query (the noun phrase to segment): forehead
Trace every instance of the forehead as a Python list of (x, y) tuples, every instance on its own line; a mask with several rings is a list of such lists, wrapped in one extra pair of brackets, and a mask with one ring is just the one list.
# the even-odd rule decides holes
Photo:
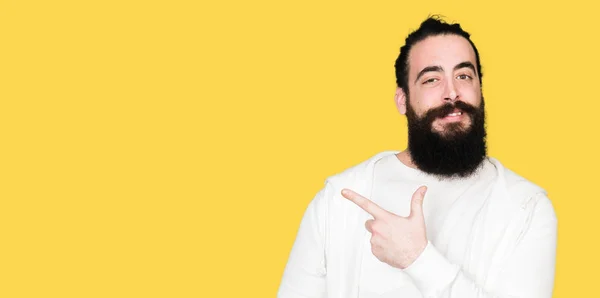
[(422, 69), (428, 66), (441, 66), (446, 70), (450, 70), (456, 65), (462, 62), (468, 61), (476, 66), (476, 59), (474, 50), (466, 38), (456, 35), (451, 34), (449, 35), (441, 35), (429, 37), (415, 44), (412, 48), (409, 55), (409, 76), (414, 77)]

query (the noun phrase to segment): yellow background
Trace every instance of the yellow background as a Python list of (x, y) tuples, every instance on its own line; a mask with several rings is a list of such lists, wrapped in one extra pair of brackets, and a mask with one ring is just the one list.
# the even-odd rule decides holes
[(600, 297), (597, 278), (600, 259), (597, 229), (600, 222), (597, 173), (599, 90), (598, 8), (585, 1), (540, 2), (516, 1), (489, 3), (485, 1), (219, 1), (6, 1), (0, 4), (0, 297), (274, 297), (304, 209), (327, 177), (384, 150), (402, 150), (406, 142), (406, 121), (394, 108), (394, 61), (406, 35), (430, 14), (438, 13), (462, 24), (479, 48), (483, 65), (490, 154), (520, 174), (547, 189), (560, 219), (555, 297)]

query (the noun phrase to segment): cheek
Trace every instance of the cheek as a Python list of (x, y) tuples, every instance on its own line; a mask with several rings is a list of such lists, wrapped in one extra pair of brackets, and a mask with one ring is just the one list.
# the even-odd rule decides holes
[(440, 103), (440, 98), (442, 98), (442, 92), (439, 90), (442, 88), (430, 88), (426, 89), (420, 90), (416, 96), (417, 100), (415, 100), (413, 107), (417, 112), (421, 115), (427, 111), (431, 110), (433, 108), (439, 107)]
[(460, 96), (462, 97), (462, 101), (477, 106), (480, 104), (481, 100), (481, 93), (479, 87), (469, 86), (463, 86), (460, 91)]

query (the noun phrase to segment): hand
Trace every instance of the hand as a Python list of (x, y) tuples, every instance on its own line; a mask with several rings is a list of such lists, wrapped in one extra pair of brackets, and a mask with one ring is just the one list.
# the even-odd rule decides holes
[(348, 189), (342, 189), (342, 196), (353, 202), (367, 212), (372, 215), (374, 219), (367, 220), (365, 224), (367, 230), (372, 234), (371, 239), (371, 248), (373, 253), (379, 260), (397, 268), (404, 269), (414, 262), (423, 251), (428, 243), (422, 206), (427, 187), (422, 186), (412, 195), (411, 206), (411, 211), (409, 217), (402, 217), (385, 210), (366, 198)]

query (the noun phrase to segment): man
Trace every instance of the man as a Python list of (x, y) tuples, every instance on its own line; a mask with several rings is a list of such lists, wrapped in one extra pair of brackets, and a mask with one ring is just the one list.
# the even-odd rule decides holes
[(304, 215), (282, 279), (278, 294), (280, 298), (318, 297), (405, 297), (477, 297), (481, 298), (504, 297), (550, 298), (552, 294), (554, 280), (557, 221), (553, 207), (544, 190), (506, 168), (497, 160), (486, 155), (481, 65), (478, 52), (469, 35), (457, 24), (449, 24), (434, 16), (424, 21), (418, 29), (407, 37), (395, 65), (397, 84), (395, 99), (399, 112), (406, 115), (408, 122), (408, 147), (403, 152), (383, 152), (341, 173), (328, 178), (324, 187), (310, 203)]

